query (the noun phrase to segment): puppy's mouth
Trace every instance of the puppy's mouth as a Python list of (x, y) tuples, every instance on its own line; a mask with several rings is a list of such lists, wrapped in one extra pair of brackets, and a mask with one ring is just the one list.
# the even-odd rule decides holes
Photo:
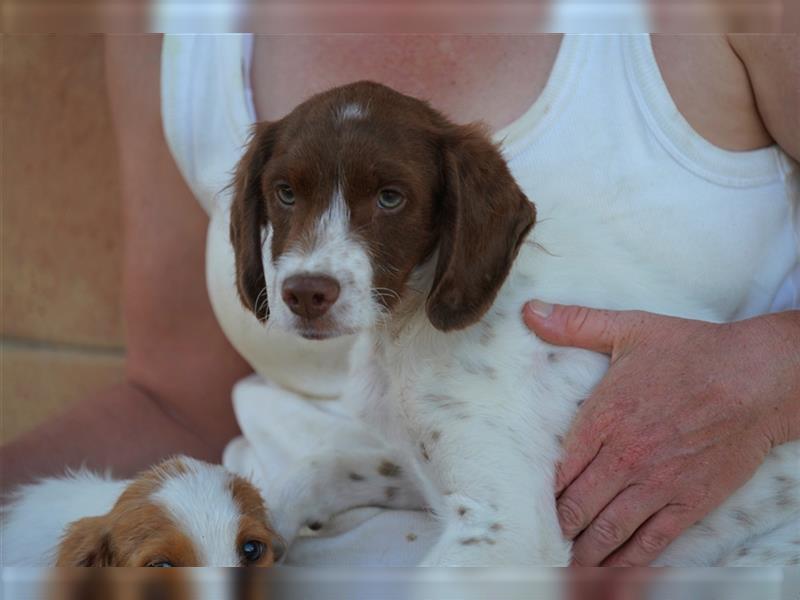
[(301, 337), (305, 339), (320, 341), (348, 335), (355, 333), (354, 329), (342, 327), (328, 319), (321, 319), (311, 320), (299, 318), (294, 327), (294, 331)]
[(333, 338), (339, 336), (338, 332), (331, 332), (321, 331), (309, 329), (298, 330), (298, 334), (305, 339), (312, 340), (324, 340)]

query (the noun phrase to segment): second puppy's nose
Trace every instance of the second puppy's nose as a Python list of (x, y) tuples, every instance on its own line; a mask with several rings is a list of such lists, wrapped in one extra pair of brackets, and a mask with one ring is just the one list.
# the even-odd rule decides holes
[(296, 275), (285, 279), (282, 290), (282, 298), (291, 311), (299, 316), (312, 320), (323, 316), (338, 299), (340, 292), (340, 286), (337, 280), (329, 276), (313, 275)]

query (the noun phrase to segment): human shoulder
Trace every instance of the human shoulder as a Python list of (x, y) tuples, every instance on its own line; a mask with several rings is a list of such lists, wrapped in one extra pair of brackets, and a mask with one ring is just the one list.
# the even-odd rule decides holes
[(765, 124), (771, 135), (782, 148), (795, 159), (800, 160), (800, 65), (800, 34), (759, 35), (749, 34), (729, 34), (726, 39), (746, 67), (757, 101), (758, 109)]

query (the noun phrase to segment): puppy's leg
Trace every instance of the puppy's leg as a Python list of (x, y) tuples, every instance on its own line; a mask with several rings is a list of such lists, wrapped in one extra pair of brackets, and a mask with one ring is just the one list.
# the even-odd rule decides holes
[(326, 449), (308, 457), (290, 467), (277, 479), (268, 483), (264, 491), (279, 533), (288, 541), (292, 540), (304, 525), (317, 530), (335, 515), (352, 508), (371, 506), (399, 509), (423, 509), (425, 503), (413, 474), (400, 453), (367, 439), (355, 440), (348, 437), (326, 443)]
[(484, 438), (479, 448), (469, 442), (475, 435), (442, 434), (435, 447), (425, 449), (425, 456), (440, 496), (433, 509), (445, 522), (443, 536), (422, 564), (426, 566), (444, 566), (567, 565), (570, 555), (570, 545), (562, 536), (556, 513), (553, 489), (554, 465), (557, 448), (541, 449), (535, 455), (519, 450), (525, 446), (513, 443), (513, 436), (487, 436), (484, 429)]

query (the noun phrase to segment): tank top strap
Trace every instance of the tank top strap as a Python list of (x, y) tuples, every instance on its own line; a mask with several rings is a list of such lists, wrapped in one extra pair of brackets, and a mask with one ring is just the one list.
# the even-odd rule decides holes
[(779, 149), (775, 146), (751, 151), (729, 151), (716, 146), (699, 134), (679, 111), (663, 78), (652, 47), (650, 35), (629, 35), (620, 37), (629, 89), (633, 94), (639, 109), (653, 134), (676, 161), (706, 179), (724, 186), (739, 187), (757, 186), (781, 178)]
[(163, 126), (167, 143), (185, 180), (206, 211), (211, 213), (218, 194), (229, 185), (236, 162), (241, 155), (254, 119), (252, 112), (252, 99), (248, 97), (249, 58), (252, 39), (251, 35), (227, 34), (223, 35), (165, 35), (162, 47), (161, 72), (161, 102)]

